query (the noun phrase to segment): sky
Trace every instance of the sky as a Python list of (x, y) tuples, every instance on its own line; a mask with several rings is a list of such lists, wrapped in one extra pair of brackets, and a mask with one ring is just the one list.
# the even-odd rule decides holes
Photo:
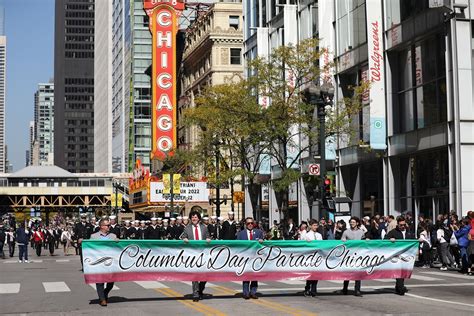
[(0, 0), (0, 4), (5, 10), (5, 34), (7, 38), (6, 87), (6, 143), (8, 147), (8, 157), (15, 171), (22, 169), (25, 165), (25, 153), (29, 146), (29, 123), (34, 117), (34, 96), (38, 83), (50, 82), (54, 74), (54, 0)]

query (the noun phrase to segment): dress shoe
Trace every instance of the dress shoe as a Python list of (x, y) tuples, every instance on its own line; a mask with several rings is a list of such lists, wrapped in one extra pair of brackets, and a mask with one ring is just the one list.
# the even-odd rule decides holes
[(198, 302), (199, 301), (199, 297), (193, 297), (193, 302)]
[(407, 288), (405, 287), (401, 288), (397, 288), (395, 289), (395, 293), (401, 296), (404, 296), (407, 291)]
[(243, 299), (247, 300), (250, 299), (250, 296), (246, 295), (243, 295)]
[(99, 304), (101, 304), (99, 305), (104, 307), (107, 306), (107, 301), (105, 300), (100, 300)]
[(317, 297), (317, 293), (311, 293), (311, 297), (316, 298)]
[(362, 297), (361, 291), (357, 290), (356, 290), (354, 295), (357, 297)]
[(305, 297), (310, 297), (311, 295), (312, 294), (308, 291), (304, 291), (304, 293), (303, 293)]
[(255, 294), (250, 294), (250, 298), (254, 299), (258, 299), (258, 296)]

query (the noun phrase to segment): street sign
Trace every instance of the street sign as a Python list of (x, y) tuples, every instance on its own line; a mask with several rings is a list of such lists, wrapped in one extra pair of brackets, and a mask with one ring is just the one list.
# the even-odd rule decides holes
[(318, 176), (320, 175), (320, 164), (310, 164), (308, 168), (308, 171), (309, 175), (313, 175)]

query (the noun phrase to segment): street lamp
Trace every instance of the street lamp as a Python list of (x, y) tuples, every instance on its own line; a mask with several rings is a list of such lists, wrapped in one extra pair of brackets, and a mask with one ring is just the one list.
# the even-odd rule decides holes
[[(319, 208), (317, 216), (318, 218), (325, 204), (324, 187), (324, 180), (326, 176), (326, 162), (325, 151), (326, 133), (325, 129), (326, 111), (327, 108), (333, 106), (334, 88), (331, 82), (325, 81), (322, 85), (318, 86), (313, 83), (303, 90), (304, 95), (306, 102), (314, 106), (313, 115), (313, 122), (317, 118), (319, 122), (319, 144), (318, 149), (320, 160), (320, 170), (319, 193)], [(314, 218), (314, 201), (311, 212), (311, 217)], [(315, 198), (312, 200), (316, 201), (316, 193)]]

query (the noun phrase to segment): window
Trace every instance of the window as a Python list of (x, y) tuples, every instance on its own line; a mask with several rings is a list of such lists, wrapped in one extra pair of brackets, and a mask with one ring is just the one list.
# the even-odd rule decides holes
[(230, 17), (229, 15), (229, 26), (230, 28), (234, 28), (236, 30), (240, 29), (239, 28), (239, 16), (235, 16), (231, 15)]
[(357, 47), (367, 42), (366, 31), (366, 7), (365, 0), (352, 0), (348, 1), (337, 1), (337, 21), (338, 29), (337, 27), (338, 35), (338, 55), (341, 55), (348, 51)]
[(393, 73), (393, 90), (396, 91), (394, 102), (394, 133), (402, 133), (423, 128), (435, 124), (447, 121), (447, 107), (445, 57), (445, 48), (444, 35), (439, 34), (398, 51), (391, 59), (395, 65), (397, 71)]
[(241, 49), (239, 48), (231, 48), (230, 51), (230, 63), (234, 65), (240, 65), (241, 63)]

